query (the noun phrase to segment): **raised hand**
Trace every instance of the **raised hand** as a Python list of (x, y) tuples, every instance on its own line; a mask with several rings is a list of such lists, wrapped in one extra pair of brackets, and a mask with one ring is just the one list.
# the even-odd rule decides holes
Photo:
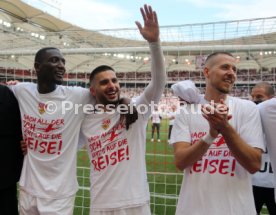
[(152, 10), (151, 6), (145, 4), (144, 7), (145, 8), (140, 8), (141, 13), (144, 21), (144, 27), (142, 27), (141, 23), (137, 21), (135, 22), (143, 38), (149, 42), (157, 42), (159, 39), (159, 27), (158, 20), (156, 12)]

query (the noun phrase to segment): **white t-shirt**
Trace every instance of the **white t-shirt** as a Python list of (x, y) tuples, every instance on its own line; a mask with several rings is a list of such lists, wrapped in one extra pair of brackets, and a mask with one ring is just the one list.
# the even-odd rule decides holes
[(167, 116), (169, 117), (167, 118), (174, 117), (173, 119), (169, 119), (169, 125), (173, 125), (175, 120), (176, 114), (178, 112), (174, 111), (176, 112), (170, 111), (172, 112), (169, 112)]
[[(251, 176), (236, 160), (232, 155), (222, 135), (219, 135), (202, 158), (189, 167), (185, 169), (185, 175), (183, 180), (178, 202), (176, 214), (211, 215), (235, 215), (256, 214), (252, 190)], [(225, 103), (229, 105), (229, 110), (233, 117), (229, 122), (246, 142), (253, 147), (264, 149), (261, 123), (259, 113), (255, 104), (251, 102), (228, 96)], [(188, 142), (193, 144), (209, 132), (209, 125), (206, 119), (202, 116), (199, 105), (189, 105), (182, 107), (179, 115), (177, 115), (172, 131), (171, 142)]]
[(274, 188), (274, 176), (270, 160), (268, 152), (266, 150), (266, 152), (262, 154), (262, 165), (260, 170), (254, 174), (252, 176), (252, 184), (255, 186), (269, 188)]
[[(275, 142), (276, 138), (276, 98), (272, 98), (257, 105), (260, 111), (263, 129), (264, 132), (267, 145), (268, 153), (270, 157), (272, 168), (275, 173), (276, 171), (276, 146)], [(276, 174), (274, 174), (274, 184), (276, 184)], [(274, 192), (275, 196), (275, 200), (276, 198), (276, 192)]]
[(31, 195), (43, 198), (62, 198), (70, 196), (76, 193), (78, 186), (76, 175), (76, 155), (79, 137), (80, 127), (85, 115), (81, 109), (72, 108), (69, 110), (62, 112), (63, 106), (68, 109), (70, 104), (86, 104), (90, 101), (91, 97), (88, 90), (80, 87), (72, 87), (58, 86), (53, 92), (45, 94), (40, 94), (37, 89), (37, 85), (32, 83), (22, 83), (12, 87), (13, 92), (18, 100), (21, 113), (23, 137), (28, 146), (28, 152), (24, 159), (24, 163), (20, 180), (20, 187)]
[[(109, 114), (105, 113), (92, 115), (88, 115), (83, 122), (81, 129), (81, 138), (85, 141), (90, 160), (90, 180), (91, 186), (90, 190), (91, 198), (91, 203), (90, 208), (95, 211), (106, 211), (114, 209), (132, 207), (144, 204), (149, 201), (149, 190), (147, 181), (145, 157), (146, 127), (150, 113), (149, 111), (147, 114), (139, 114), (138, 120), (130, 126), (129, 130), (127, 131), (124, 124), (119, 124), (120, 113)], [(149, 104), (143, 95), (136, 99), (137, 104)]]
[(161, 116), (159, 112), (157, 111), (153, 111), (151, 116), (152, 118), (152, 123), (156, 123), (159, 124), (161, 123), (161, 117), (160, 119)]

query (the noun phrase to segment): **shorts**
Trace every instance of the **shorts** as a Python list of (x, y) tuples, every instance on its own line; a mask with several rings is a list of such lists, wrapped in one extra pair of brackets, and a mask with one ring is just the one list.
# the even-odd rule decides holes
[(144, 205), (133, 207), (118, 209), (116, 209), (108, 211), (97, 211), (90, 209), (90, 215), (151, 215), (150, 207), (149, 204), (144, 204)]
[(19, 209), (20, 215), (73, 215), (74, 205), (75, 195), (71, 196), (67, 198), (57, 199), (41, 198), (34, 196), (33, 196), (22, 190), (20, 190), (19, 199)]

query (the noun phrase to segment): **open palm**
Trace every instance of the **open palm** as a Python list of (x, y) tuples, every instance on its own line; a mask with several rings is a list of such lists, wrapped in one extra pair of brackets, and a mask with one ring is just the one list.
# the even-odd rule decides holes
[(137, 21), (135, 22), (140, 32), (144, 39), (145, 39), (149, 42), (157, 42), (159, 39), (159, 28), (157, 16), (156, 12), (152, 10), (151, 6), (145, 5), (144, 4), (144, 8), (140, 8), (141, 13), (144, 21), (144, 27), (142, 27), (141, 23)]

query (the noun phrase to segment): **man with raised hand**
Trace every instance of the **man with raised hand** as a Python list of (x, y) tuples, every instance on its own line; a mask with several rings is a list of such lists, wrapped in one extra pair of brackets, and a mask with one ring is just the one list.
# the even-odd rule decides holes
[(90, 115), (84, 120), (82, 127), (82, 136), (85, 141), (90, 159), (91, 169), (90, 177), (91, 189), (91, 194), (90, 215), (151, 215), (149, 203), (150, 197), (147, 179), (145, 156), (146, 146), (146, 127), (153, 107), (149, 107), (151, 103), (158, 104), (165, 86), (165, 68), (159, 38), (159, 29), (157, 16), (150, 6), (145, 5), (141, 10), (144, 21), (144, 27), (137, 21), (136, 23), (142, 36), (149, 42), (151, 57), (151, 81), (142, 94), (132, 102), (137, 107), (138, 115), (138, 119), (127, 131), (125, 126), (119, 122), (118, 103), (120, 96), (120, 86), (115, 71), (111, 67), (103, 65), (93, 70), (90, 76), (90, 88), (91, 94), (95, 97), (97, 105), (102, 107), (101, 112)]
[(261, 122), (257, 107), (255, 106), (253, 102), (233, 97), (227, 95), (230, 91), (236, 79), (236, 60), (230, 53), (224, 52), (217, 52), (210, 55), (206, 60), (204, 70), (204, 75), (206, 79), (206, 92), (199, 103), (203, 104), (202, 109), (202, 113), (197, 111), (201, 106), (197, 104), (185, 105), (177, 116), (174, 125), (172, 132), (171, 141), (174, 147), (175, 162), (177, 167), (181, 170), (185, 170), (185, 174), (180, 193), (176, 213), (177, 215), (190, 214), (221, 215), (219, 214), (233, 215), (256, 214), (253, 197), (250, 173), (254, 173), (260, 169), (261, 163), (261, 154), (264, 149)]

